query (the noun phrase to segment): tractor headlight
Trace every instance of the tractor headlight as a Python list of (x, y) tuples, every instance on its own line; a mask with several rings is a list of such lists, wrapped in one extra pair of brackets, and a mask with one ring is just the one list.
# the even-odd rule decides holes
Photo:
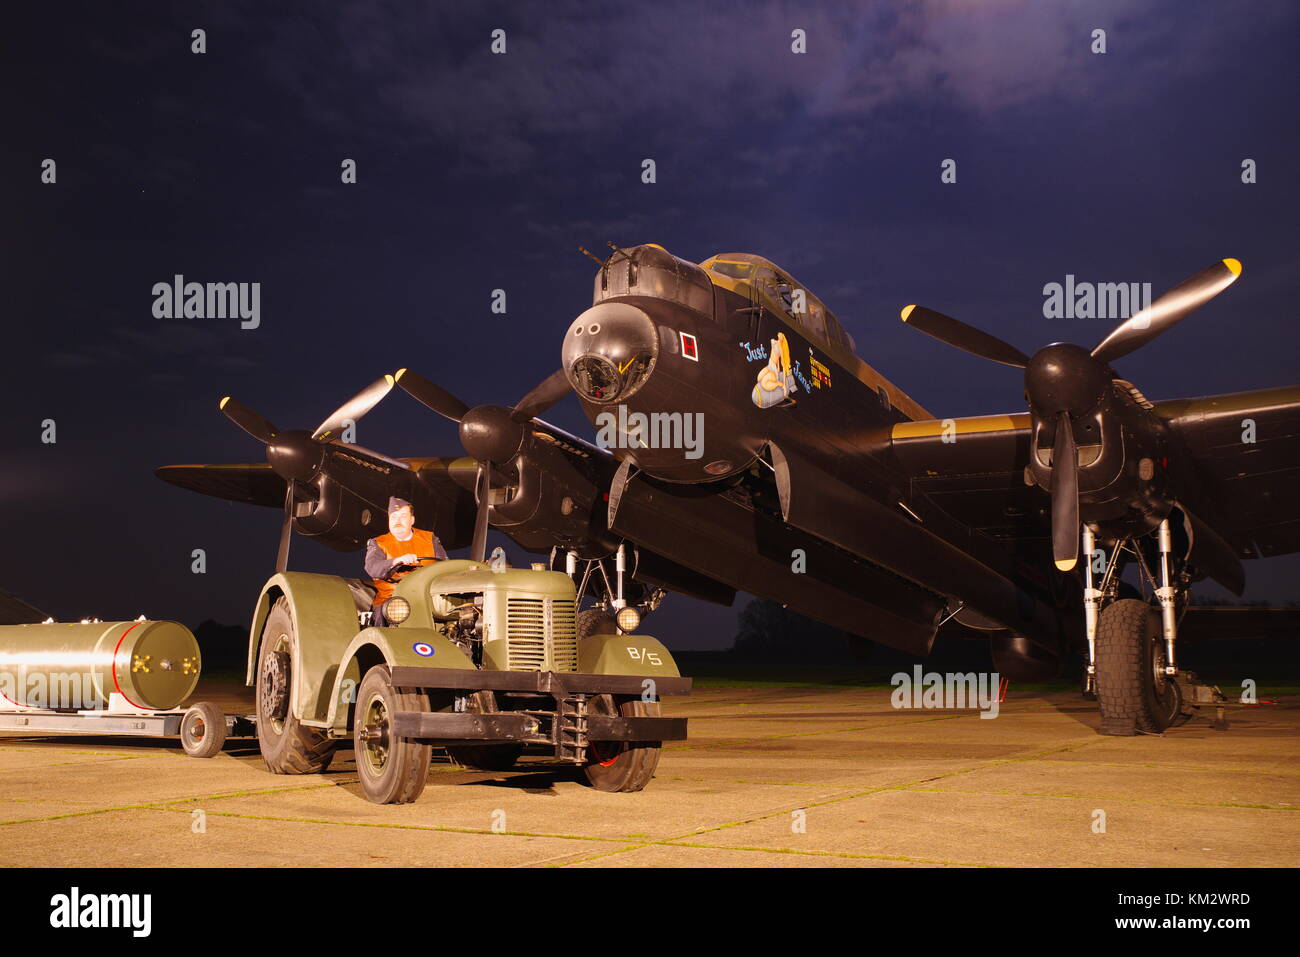
[(383, 607), (385, 619), (391, 624), (399, 625), (409, 618), (411, 611), (411, 607), (408, 600), (399, 596), (393, 596)]
[(631, 633), (638, 627), (641, 621), (641, 616), (637, 608), (629, 606), (619, 610), (616, 616), (616, 623), (619, 629), (625, 633)]

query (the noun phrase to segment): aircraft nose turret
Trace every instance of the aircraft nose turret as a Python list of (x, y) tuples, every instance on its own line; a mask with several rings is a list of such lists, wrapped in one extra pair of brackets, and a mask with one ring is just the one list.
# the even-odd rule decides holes
[(655, 324), (646, 313), (636, 306), (623, 302), (603, 302), (592, 307), (577, 317), (566, 335), (562, 351), (562, 367), (571, 385), (581, 398), (591, 403), (608, 404), (624, 401), (638, 391), (649, 378), (658, 356), (659, 340)]

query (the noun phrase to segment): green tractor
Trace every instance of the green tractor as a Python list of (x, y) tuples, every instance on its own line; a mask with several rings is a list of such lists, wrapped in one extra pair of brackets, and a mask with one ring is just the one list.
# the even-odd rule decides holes
[(509, 770), (523, 754), (543, 755), (580, 770), (591, 787), (624, 793), (644, 789), (656, 770), (663, 741), (686, 739), (686, 719), (661, 716), (660, 697), (689, 694), (691, 686), (664, 645), (650, 636), (623, 633), (608, 617), (578, 611), (574, 578), (541, 565), (511, 570), (501, 561), (446, 560), (416, 568), (395, 581), (383, 628), (370, 625), (369, 594), (360, 582), (322, 574), (280, 572), (264, 586), (251, 627), (246, 683), (256, 687), (257, 734), (264, 761), (274, 773), (303, 774), (325, 771), (341, 742), (351, 737), (362, 790), (373, 803), (413, 803), (424, 789), (435, 745), (463, 766), (490, 770)]

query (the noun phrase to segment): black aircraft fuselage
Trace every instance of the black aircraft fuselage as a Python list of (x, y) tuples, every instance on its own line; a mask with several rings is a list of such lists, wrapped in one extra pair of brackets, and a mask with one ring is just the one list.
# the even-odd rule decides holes
[(640, 470), (614, 496), (610, 530), (696, 570), (874, 640), (920, 653), (928, 651), (943, 610), (966, 602), (964, 622), (1007, 629), (1002, 658), (1055, 659), (1078, 630), (1077, 615), (1061, 609), (1073, 583), (1043, 569), (1048, 552), (1009, 549), (954, 522), (911, 488), (908, 474), (891, 450), (891, 431), (903, 422), (931, 419), (928, 413), (856, 355), (853, 342), (824, 305), (771, 262), (748, 254), (717, 255), (698, 266), (680, 259), (654, 244), (612, 254), (596, 277), (594, 305), (571, 323), (563, 345), (563, 367), (597, 433), (598, 443)]

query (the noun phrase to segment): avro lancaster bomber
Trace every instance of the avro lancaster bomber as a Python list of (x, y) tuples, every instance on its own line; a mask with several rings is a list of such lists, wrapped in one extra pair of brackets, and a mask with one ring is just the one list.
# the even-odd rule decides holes
[[(612, 250), (595, 275), (593, 305), (565, 327), (558, 369), (514, 406), (470, 406), (408, 369), (377, 381), (314, 431), (281, 431), (233, 399), (222, 403), (225, 414), (267, 445), (266, 464), (167, 466), (157, 473), (172, 484), (224, 498), (285, 509), (284, 563), (290, 529), (338, 550), (354, 550), (382, 531), (387, 496), (406, 497), (452, 549), (472, 543), (481, 556), (488, 524), (581, 577), (580, 591), (606, 610), (651, 613), (668, 590), (727, 605), (741, 589), (872, 641), (924, 656), (948, 617), (986, 636), (996, 671), (1017, 680), (1057, 675), (1073, 651), (1085, 653), (1087, 689), (1099, 698), (1104, 734), (1158, 733), (1188, 717), (1192, 687), (1178, 665), (1178, 632), (1191, 584), (1208, 576), (1240, 595), (1245, 579), (1242, 561), (1300, 550), (1300, 388), (1291, 387), (1153, 403), (1111, 363), (1149, 343), (1237, 280), (1243, 268), (1232, 258), (1213, 264), (1125, 320), (1093, 348), (1055, 342), (1031, 354), (921, 305), (905, 307), (902, 321), (957, 348), (1023, 370), (1027, 409), (1002, 415), (938, 419), (865, 362), (835, 315), (786, 271), (758, 255), (722, 253), (696, 265), (649, 244)], [(394, 458), (338, 440), (340, 422), (362, 415), (395, 385), (459, 425), (466, 458)], [(572, 390), (603, 439), (592, 443), (537, 418)], [(657, 441), (690, 418), (701, 425), (689, 444)], [(1120, 580), (1126, 565), (1136, 566), (1142, 591)]]

